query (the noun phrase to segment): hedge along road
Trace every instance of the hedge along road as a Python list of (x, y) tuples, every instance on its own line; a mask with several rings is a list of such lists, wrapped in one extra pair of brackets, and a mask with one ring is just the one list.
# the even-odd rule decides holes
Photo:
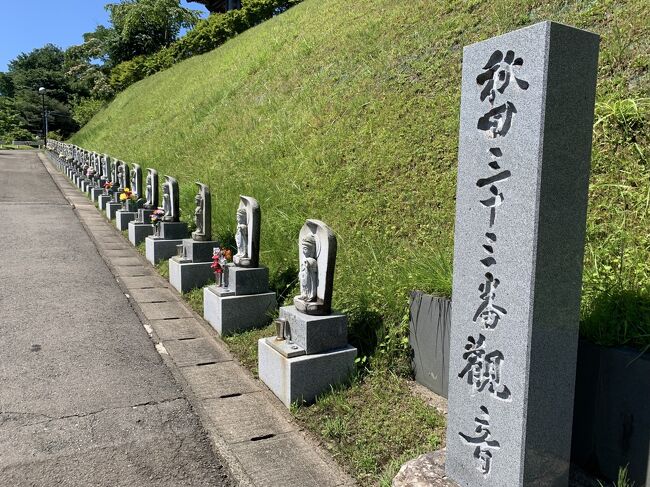
[(0, 485), (159, 486), (230, 486), (234, 484), (221, 460), (217, 458), (193, 410), (153, 345), (141, 323), (70, 206), (48, 174), (35, 151), (0, 151), (0, 350)]

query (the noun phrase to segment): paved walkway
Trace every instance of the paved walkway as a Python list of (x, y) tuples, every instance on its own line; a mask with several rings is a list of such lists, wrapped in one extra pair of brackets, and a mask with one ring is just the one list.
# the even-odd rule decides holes
[(75, 213), (42, 164), (36, 151), (0, 151), (0, 486), (226, 486), (235, 485), (208, 438), (182, 389), (159, 355), (137, 315)]

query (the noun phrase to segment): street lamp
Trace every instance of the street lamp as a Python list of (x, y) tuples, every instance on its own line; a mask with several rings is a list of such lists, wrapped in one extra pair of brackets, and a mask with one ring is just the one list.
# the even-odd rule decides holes
[(42, 96), (42, 105), (44, 126), (44, 144), (45, 148), (47, 146), (48, 126), (48, 122), (46, 109), (45, 104), (45, 95), (47, 91), (45, 87), (40, 87), (38, 91)]

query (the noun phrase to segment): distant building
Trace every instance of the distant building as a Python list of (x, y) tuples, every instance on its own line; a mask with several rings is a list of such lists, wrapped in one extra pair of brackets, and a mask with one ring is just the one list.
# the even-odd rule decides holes
[(194, 3), (200, 3), (204, 5), (211, 13), (224, 13), (228, 11), (241, 8), (241, 0), (187, 0)]

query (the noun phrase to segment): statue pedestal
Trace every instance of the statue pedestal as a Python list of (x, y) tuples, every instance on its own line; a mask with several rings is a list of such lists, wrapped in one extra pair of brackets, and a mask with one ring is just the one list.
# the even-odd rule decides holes
[(117, 229), (121, 231), (128, 230), (128, 223), (136, 219), (137, 213), (123, 210), (118, 210), (116, 213), (116, 225)]
[(214, 274), (211, 268), (211, 262), (194, 262), (185, 260), (176, 256), (169, 259), (169, 282), (175, 289), (181, 293), (185, 293), (195, 288), (200, 288), (204, 286), (214, 279)]
[(347, 315), (334, 311), (329, 315), (310, 315), (300, 312), (293, 305), (280, 308), (279, 318), (287, 320), (288, 324), (288, 335), (293, 342), (304, 350), (306, 354), (319, 353), (332, 349), (345, 347), (347, 344)]
[(151, 222), (151, 217), (153, 213), (155, 210), (153, 209), (139, 208), (137, 213), (138, 213), (136, 220), (137, 223), (143, 223), (150, 224)]
[(169, 278), (170, 284), (180, 292), (185, 293), (195, 288), (200, 288), (212, 281), (214, 278), (214, 274), (211, 268), (212, 262), (213, 249), (221, 244), (216, 241), (198, 241), (191, 239), (183, 239), (181, 244), (183, 248), (181, 257), (177, 256), (173, 257), (169, 260)]
[(122, 205), (123, 204), (112, 201), (106, 204), (106, 210), (105, 208), (106, 216), (109, 220), (113, 220), (116, 216), (117, 211), (122, 209)]
[(286, 357), (270, 344), (274, 341), (274, 337), (259, 339), (258, 344), (258, 361), (259, 377), (282, 402), (288, 409), (294, 401), (311, 403), (317, 396), (330, 389), (331, 386), (345, 381), (353, 370), (357, 349), (351, 346), (347, 346), (324, 353), (291, 357)]
[(102, 194), (98, 196), (98, 200), (99, 208), (101, 211), (105, 211), (107, 203), (110, 202), (111, 196), (106, 194)]
[(235, 332), (264, 326), (269, 323), (277, 306), (276, 292), (267, 292), (258, 294), (242, 295), (237, 295), (232, 291), (222, 292), (223, 288), (212, 285), (203, 289), (204, 297), (204, 317), (219, 334), (225, 336)]
[(145, 241), (145, 238), (153, 234), (154, 230), (154, 226), (149, 223), (145, 223), (134, 220), (128, 223), (128, 231), (129, 241), (135, 246), (139, 245), (141, 242)]
[(213, 252), (214, 248), (219, 247), (220, 243), (216, 241), (200, 241), (189, 238), (190, 239), (183, 239), (182, 246), (183, 244), (183, 259), (196, 263), (203, 262), (208, 262), (212, 263)]
[(151, 236), (147, 236), (145, 239), (146, 259), (154, 265), (161, 261), (169, 259), (177, 254), (177, 246), (182, 244), (182, 239), (167, 239)]
[[(159, 224), (159, 237), (162, 239), (169, 239), (180, 240), (188, 237), (188, 228), (186, 222), (168, 222), (164, 221)], [(176, 251), (171, 255), (175, 255)]]
[(268, 277), (268, 269), (264, 267), (256, 268), (243, 268), (230, 264), (226, 267), (224, 277), (225, 285), (221, 287), (213, 285), (204, 288), (204, 317), (220, 335), (228, 335), (234, 332), (262, 326), (268, 323), (277, 306), (276, 296), (274, 292), (269, 292)]
[(93, 202), (98, 202), (99, 197), (103, 194), (103, 189), (97, 187), (93, 187), (90, 192), (91, 198)]
[(293, 305), (280, 308), (280, 318), (287, 321), (286, 340), (277, 340), (275, 336), (258, 340), (258, 363), (259, 377), (288, 408), (295, 401), (311, 402), (320, 394), (327, 390), (332, 386), (344, 381), (353, 369), (357, 349), (347, 344), (347, 316), (337, 312), (324, 316), (308, 315), (299, 311)]

